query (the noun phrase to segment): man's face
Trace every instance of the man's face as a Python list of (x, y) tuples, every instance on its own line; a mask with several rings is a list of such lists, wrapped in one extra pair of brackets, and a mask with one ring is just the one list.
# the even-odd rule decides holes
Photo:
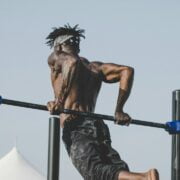
[(54, 48), (55, 51), (58, 52), (65, 51), (65, 50), (70, 48), (70, 43), (69, 45), (68, 40), (62, 43), (55, 43)]
[(56, 52), (63, 52), (61, 51), (67, 52), (71, 52), (71, 53), (75, 51), (76, 49), (76, 47), (71, 39), (68, 40), (60, 44), (59, 43), (55, 44), (54, 49)]

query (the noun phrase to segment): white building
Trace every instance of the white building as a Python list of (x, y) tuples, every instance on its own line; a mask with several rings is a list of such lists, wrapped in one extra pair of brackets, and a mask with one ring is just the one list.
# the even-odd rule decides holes
[(10, 151), (10, 152), (0, 159), (0, 180), (45, 180), (47, 179), (43, 176), (29, 164), (27, 160), (25, 160), (15, 147)]

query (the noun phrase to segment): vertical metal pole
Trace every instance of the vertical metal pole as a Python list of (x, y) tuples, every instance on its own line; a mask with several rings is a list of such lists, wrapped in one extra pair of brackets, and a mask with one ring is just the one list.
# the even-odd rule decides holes
[[(171, 180), (180, 180), (180, 136), (178, 133), (177, 135), (173, 135), (172, 138), (172, 154), (171, 171)], [(173, 90), (172, 107), (172, 118), (174, 121), (179, 120), (180, 120), (180, 90), (175, 90), (174, 92)]]
[(59, 118), (55, 117), (50, 117), (49, 120), (49, 137), (48, 154), (48, 167), (47, 180), (58, 180), (59, 178), (59, 164), (60, 146), (60, 127)]

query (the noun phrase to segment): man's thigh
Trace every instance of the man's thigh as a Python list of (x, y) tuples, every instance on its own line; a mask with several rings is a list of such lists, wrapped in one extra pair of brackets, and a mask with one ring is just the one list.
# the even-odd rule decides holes
[(85, 136), (80, 134), (76, 134), (73, 139), (70, 151), (70, 156), (72, 161), (74, 165), (83, 177), (91, 176), (93, 173), (95, 165), (101, 163), (101, 161), (99, 149), (98, 145), (96, 141), (89, 138)]
[(117, 173), (118, 172), (122, 170), (127, 170), (128, 172), (128, 168), (125, 162), (120, 159), (120, 157), (116, 151), (111, 148), (111, 146), (102, 145), (102, 144), (95, 140), (87, 137), (78, 133), (77, 133), (73, 135), (73, 139), (70, 152), (70, 156), (74, 165), (80, 173), (84, 178), (86, 180), (114, 180), (114, 178)]

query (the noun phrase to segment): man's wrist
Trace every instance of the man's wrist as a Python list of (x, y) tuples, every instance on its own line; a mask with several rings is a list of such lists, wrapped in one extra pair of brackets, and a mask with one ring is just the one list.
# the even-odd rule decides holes
[(124, 112), (123, 109), (116, 108), (115, 114), (116, 113), (123, 113)]

